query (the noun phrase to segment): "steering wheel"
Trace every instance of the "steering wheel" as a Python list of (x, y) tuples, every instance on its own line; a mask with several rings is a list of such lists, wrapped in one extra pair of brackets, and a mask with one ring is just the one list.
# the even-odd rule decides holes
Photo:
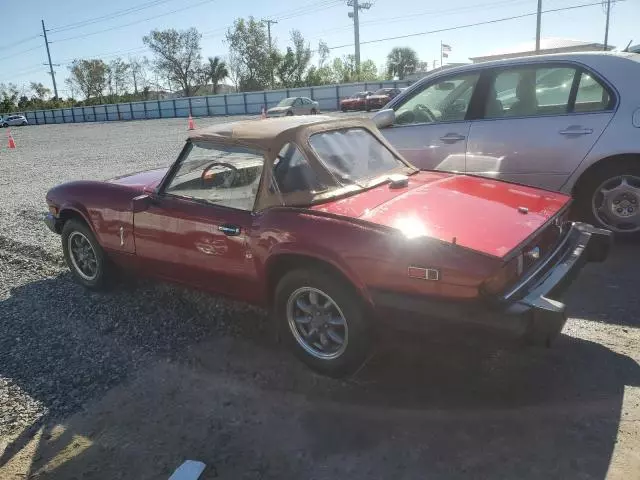
[(433, 112), (426, 106), (422, 104), (417, 104), (414, 108), (415, 117), (421, 120), (425, 119), (432, 123), (437, 121), (437, 119)]
[(207, 178), (207, 175), (212, 168), (217, 166), (221, 166), (229, 168), (232, 172), (230, 180), (228, 184), (232, 186), (238, 173), (238, 169), (234, 165), (224, 162), (213, 162), (204, 169), (201, 175), (201, 184), (202, 188), (206, 188), (209, 178)]

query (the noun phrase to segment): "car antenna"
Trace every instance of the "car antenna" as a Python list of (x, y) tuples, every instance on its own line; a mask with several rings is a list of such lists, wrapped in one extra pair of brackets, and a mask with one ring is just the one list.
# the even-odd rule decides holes
[(630, 47), (633, 40), (630, 40), (629, 42), (623, 51), (624, 52), (628, 52)]

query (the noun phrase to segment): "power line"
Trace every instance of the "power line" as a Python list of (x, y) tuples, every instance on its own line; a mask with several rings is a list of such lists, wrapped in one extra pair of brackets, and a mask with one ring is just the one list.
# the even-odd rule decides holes
[(21, 45), (26, 42), (30, 41), (39, 37), (39, 35), (35, 35), (33, 36), (27, 37), (12, 43), (6, 45), (0, 46), (0, 50), (10, 49), (10, 48)]
[(64, 38), (53, 41), (52, 43), (57, 43), (86, 37), (122, 28), (144, 22), (150, 20), (177, 13), (200, 6), (205, 4), (210, 3), (217, 0), (205, 0), (196, 4), (178, 9), (153, 16), (145, 18), (132, 22), (111, 27), (97, 31), (92, 32), (85, 34), (78, 35)]
[(0, 61), (11, 58), (17, 56), (24, 54), (22, 53), (27, 53), (41, 48), (41, 46), (37, 46), (29, 49), (23, 50), (7, 56), (0, 58)]
[[(458, 30), (472, 27), (498, 23), (506, 21), (529, 17), (537, 15), (537, 12), (524, 14), (474, 23), (434, 30), (403, 35), (376, 39), (362, 42), (359, 44), (369, 44), (392, 40), (408, 38), (443, 32)], [(596, 2), (594, 3), (590, 3), (552, 9), (542, 11), (542, 13), (551, 13), (576, 9), (602, 4), (600, 2)], [(345, 44), (328, 48), (331, 50), (354, 46), (354, 44)], [(627, 0), (612, 0), (612, 3), (619, 3)]]
[(51, 33), (57, 33), (82, 27), (88, 25), (98, 23), (134, 13), (146, 9), (168, 2), (173, 0), (154, 0), (140, 5), (117, 11), (97, 17), (92, 18), (72, 23), (51, 29)]

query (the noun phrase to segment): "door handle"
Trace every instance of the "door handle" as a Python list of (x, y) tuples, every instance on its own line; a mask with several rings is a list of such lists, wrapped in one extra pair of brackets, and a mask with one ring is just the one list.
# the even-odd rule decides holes
[(559, 134), (564, 135), (570, 136), (573, 135), (586, 135), (591, 134), (593, 133), (593, 129), (588, 128), (584, 128), (580, 126), (577, 126), (573, 125), (575, 126), (570, 126), (565, 129), (559, 131)]
[(241, 228), (235, 225), (227, 224), (222, 225), (218, 226), (218, 230), (228, 236), (238, 236), (241, 232)]
[(440, 140), (446, 143), (454, 143), (460, 141), (465, 140), (466, 137), (462, 135), (455, 133), (448, 133), (444, 136), (440, 137)]

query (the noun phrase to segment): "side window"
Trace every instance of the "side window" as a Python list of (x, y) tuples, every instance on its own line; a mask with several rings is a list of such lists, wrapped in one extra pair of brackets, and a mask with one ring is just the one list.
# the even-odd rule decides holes
[(312, 168), (297, 146), (292, 143), (288, 143), (281, 149), (273, 166), (273, 178), (281, 194), (288, 194), (298, 192), (320, 191), (327, 188), (321, 184)]
[(611, 98), (607, 90), (596, 80), (586, 72), (582, 72), (577, 92), (574, 110), (576, 112), (594, 112), (606, 110), (610, 107)]
[(293, 106), (300, 106), (302, 104), (302, 100), (299, 98), (297, 98), (294, 102)]
[(434, 84), (430, 84), (399, 106), (396, 111), (396, 124), (401, 125), (424, 123), (438, 123), (464, 120), (468, 109), (470, 101), (479, 77), (479, 72), (451, 77)]
[(489, 89), (485, 105), (485, 118), (493, 118), (550, 115), (554, 115), (567, 113), (572, 84), (576, 73), (575, 68), (563, 67), (549, 67), (533, 68), (529, 67), (500, 71), (495, 77), (493, 85)]
[(167, 187), (165, 193), (185, 198), (203, 201), (213, 204), (236, 209), (249, 211), (253, 210), (264, 162), (264, 158), (261, 153), (241, 147), (224, 147), (206, 143), (194, 144)]

